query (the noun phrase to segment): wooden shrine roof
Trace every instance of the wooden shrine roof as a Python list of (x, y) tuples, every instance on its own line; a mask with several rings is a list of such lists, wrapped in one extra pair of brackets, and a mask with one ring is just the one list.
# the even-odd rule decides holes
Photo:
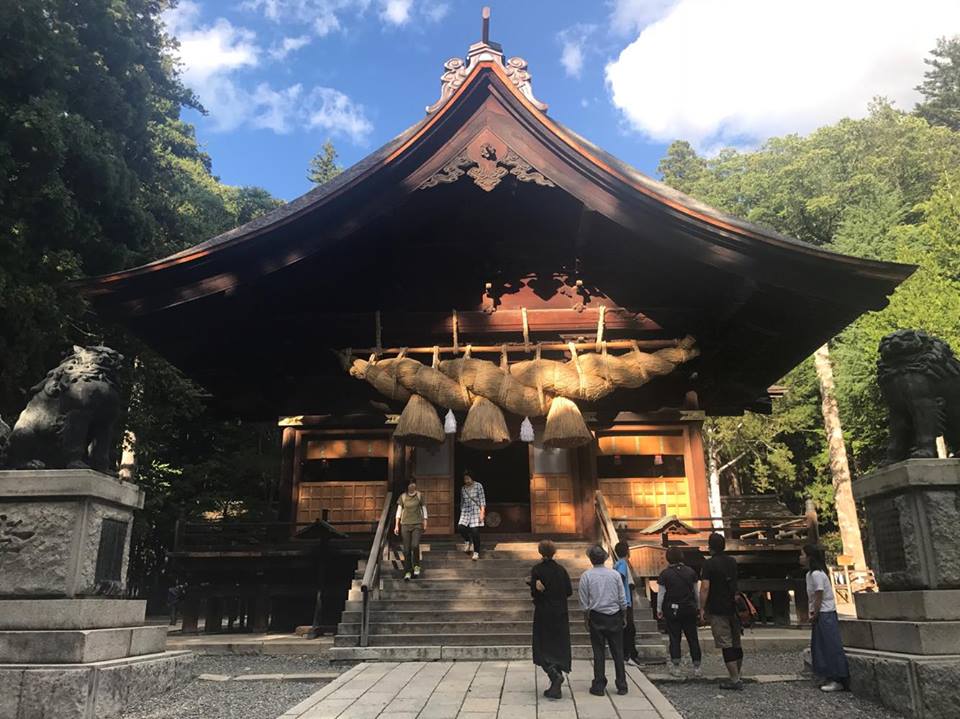
[(914, 267), (838, 255), (726, 215), (638, 172), (551, 118), (533, 94), (525, 61), (504, 58), (498, 44), (487, 41), (473, 44), (466, 58), (447, 61), (440, 96), (425, 118), (337, 177), (263, 217), (153, 263), (87, 281), (83, 288), (98, 313), (123, 323), (211, 392), (229, 411), (248, 417), (361, 412), (379, 399), (368, 386), (347, 377), (330, 350), (374, 345), (374, 317), (380, 317), (384, 346), (449, 345), (457, 309), (462, 343), (517, 342), (524, 315), (533, 341), (588, 337), (597, 326), (598, 306), (607, 307), (609, 339), (696, 336), (703, 355), (675, 376), (618, 395), (607, 409), (646, 411), (680, 404), (685, 390), (694, 389), (709, 412), (728, 413), (763, 407), (767, 387), (864, 311), (879, 309)]

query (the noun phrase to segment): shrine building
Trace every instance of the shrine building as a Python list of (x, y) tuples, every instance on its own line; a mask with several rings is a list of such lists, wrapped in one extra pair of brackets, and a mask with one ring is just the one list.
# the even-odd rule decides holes
[(440, 94), (420, 121), (332, 180), (262, 217), (161, 260), (89, 281), (85, 290), (97, 313), (126, 327), (207, 390), (226, 413), (247, 420), (278, 420), (283, 427), (280, 520), (303, 523), (325, 517), (346, 533), (373, 532), (389, 492), (394, 497), (414, 478), (428, 501), (430, 535), (453, 535), (459, 484), (467, 467), (486, 488), (488, 533), (504, 536), (594, 539), (598, 533), (597, 492), (626, 532), (640, 532), (667, 517), (679, 521), (718, 517), (719, 497), (709, 495), (701, 430), (705, 417), (771, 410), (771, 385), (864, 312), (881, 309), (913, 267), (835, 254), (719, 212), (635, 170), (558, 121), (535, 95), (527, 61), (506, 54), (485, 36), (443, 67)]

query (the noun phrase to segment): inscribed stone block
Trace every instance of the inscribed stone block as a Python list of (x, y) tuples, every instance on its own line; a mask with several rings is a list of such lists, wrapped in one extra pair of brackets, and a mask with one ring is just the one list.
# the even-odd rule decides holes
[(21, 686), (19, 714), (16, 719), (48, 719), (53, 716), (59, 719), (83, 719), (92, 682), (93, 670), (88, 668), (79, 669), (30, 669), (24, 670)]

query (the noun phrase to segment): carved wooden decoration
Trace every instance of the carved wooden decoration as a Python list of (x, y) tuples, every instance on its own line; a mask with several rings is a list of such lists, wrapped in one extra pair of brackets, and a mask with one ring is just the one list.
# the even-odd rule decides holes
[(436, 172), (420, 184), (419, 189), (424, 189), (454, 182), (465, 174), (471, 178), (478, 187), (488, 192), (495, 188), (507, 175), (512, 175), (522, 182), (532, 182), (543, 187), (556, 187), (553, 182), (531, 166), (526, 160), (492, 133), (484, 132)]
[(525, 59), (518, 57), (512, 57), (505, 63), (505, 73), (510, 79), (512, 83), (531, 103), (535, 107), (542, 112), (546, 112), (548, 108), (547, 104), (539, 101), (533, 94), (531, 81), (532, 77), (528, 69), (528, 64)]

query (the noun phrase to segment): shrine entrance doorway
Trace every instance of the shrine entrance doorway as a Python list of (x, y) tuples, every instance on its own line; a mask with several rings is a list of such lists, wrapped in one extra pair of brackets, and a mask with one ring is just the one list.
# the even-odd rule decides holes
[(459, 503), (460, 491), (464, 471), (469, 469), (475, 481), (483, 484), (487, 506), (487, 530), (499, 533), (531, 533), (531, 507), (530, 460), (528, 444), (521, 442), (514, 442), (504, 448), (497, 450), (479, 450), (457, 443), (455, 450), (455, 495)]

